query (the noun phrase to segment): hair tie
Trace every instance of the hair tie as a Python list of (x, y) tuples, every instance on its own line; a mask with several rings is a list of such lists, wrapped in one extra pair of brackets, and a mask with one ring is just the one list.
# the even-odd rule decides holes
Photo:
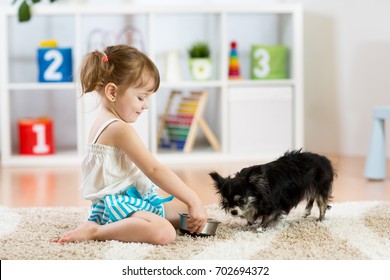
[(103, 52), (102, 62), (106, 63), (107, 61), (108, 63), (109, 59), (106, 53)]

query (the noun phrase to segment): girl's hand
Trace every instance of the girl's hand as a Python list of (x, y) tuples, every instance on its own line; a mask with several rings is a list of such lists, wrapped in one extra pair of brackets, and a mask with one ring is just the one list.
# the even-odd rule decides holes
[(188, 227), (190, 231), (190, 233), (195, 233), (200, 234), (205, 226), (207, 221), (208, 215), (204, 207), (200, 201), (192, 206), (188, 206), (189, 214), (190, 215), (188, 223)]

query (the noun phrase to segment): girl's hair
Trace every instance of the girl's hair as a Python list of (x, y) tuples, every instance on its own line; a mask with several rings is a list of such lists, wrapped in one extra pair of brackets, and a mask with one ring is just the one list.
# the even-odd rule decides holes
[(80, 69), (80, 78), (83, 94), (94, 91), (101, 93), (101, 90), (109, 83), (114, 83), (121, 89), (126, 89), (129, 87), (139, 88), (144, 86), (152, 80), (151, 92), (155, 92), (159, 88), (160, 82), (160, 76), (157, 67), (149, 57), (135, 48), (127, 45), (116, 45), (107, 47), (103, 52), (97, 50), (89, 53), (85, 56)]

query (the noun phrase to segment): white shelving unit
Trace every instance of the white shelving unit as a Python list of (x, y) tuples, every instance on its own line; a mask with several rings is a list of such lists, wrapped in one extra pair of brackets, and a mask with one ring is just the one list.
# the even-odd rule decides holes
[[(56, 4), (34, 7), (32, 20), (22, 24), (17, 22), (15, 8), (11, 7), (0, 12), (1, 49), (0, 58), (1, 154), (1, 165), (6, 166), (55, 166), (80, 164), (86, 143), (88, 128), (96, 113), (90, 109), (95, 107), (92, 97), (81, 98), (77, 83), (37, 83), (36, 50), (40, 41), (55, 38), (62, 46), (71, 47), (73, 52), (73, 71), (76, 75), (83, 55), (88, 51), (88, 37), (94, 29), (109, 30), (114, 27), (117, 31), (129, 25), (137, 28), (143, 36), (145, 47), (144, 51), (155, 61), (161, 72), (162, 81), (159, 91), (153, 96), (149, 111), (135, 124), (141, 135), (153, 153), (163, 162), (175, 163), (254, 159), (264, 160), (278, 156), (286, 150), (303, 147), (303, 106), (302, 9), (299, 4), (282, 4), (219, 6), (185, 6), (173, 7), (168, 5), (154, 6), (128, 5), (87, 6)], [(159, 119), (171, 90), (191, 91), (209, 90), (209, 99), (204, 116), (222, 146), (222, 152), (215, 152), (209, 147), (203, 147), (198, 140), (193, 152), (187, 154), (177, 151), (162, 150), (158, 147), (156, 138)], [(23, 116), (49, 115), (54, 119), (56, 154), (47, 156), (22, 156), (18, 154), (17, 120)], [(250, 49), (252, 44), (286, 45), (289, 51), (288, 78), (283, 80), (253, 80), (249, 79)], [(190, 44), (198, 41), (207, 41), (210, 45), (213, 62), (213, 75), (209, 81), (201, 82), (192, 81), (189, 75), (186, 52)], [(181, 59), (182, 80), (175, 82), (165, 82), (165, 53), (172, 50), (178, 51)], [(229, 45), (232, 40), (237, 41), (242, 80), (228, 80)], [(285, 130), (285, 133), (267, 133), (262, 130), (266, 120), (268, 132), (273, 132), (272, 122), (277, 123), (274, 130)], [(274, 89), (282, 91), (284, 98), (281, 104), (280, 94), (272, 95)], [(241, 142), (240, 137), (245, 140), (245, 150), (237, 147)], [(264, 105), (272, 109), (272, 115), (267, 116)], [(246, 141), (251, 138), (268, 140), (263, 142)], [(25, 37), (28, 41), (27, 45), (19, 46)], [(285, 141), (280, 141), (271, 137), (286, 137)], [(265, 144), (274, 142), (284, 143), (278, 146)], [(240, 96), (241, 91), (247, 93)]]

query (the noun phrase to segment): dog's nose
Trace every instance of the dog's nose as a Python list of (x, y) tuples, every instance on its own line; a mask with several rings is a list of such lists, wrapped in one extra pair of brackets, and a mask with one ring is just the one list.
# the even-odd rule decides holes
[(231, 214), (235, 216), (236, 215), (238, 214), (238, 211), (236, 210), (231, 210)]

